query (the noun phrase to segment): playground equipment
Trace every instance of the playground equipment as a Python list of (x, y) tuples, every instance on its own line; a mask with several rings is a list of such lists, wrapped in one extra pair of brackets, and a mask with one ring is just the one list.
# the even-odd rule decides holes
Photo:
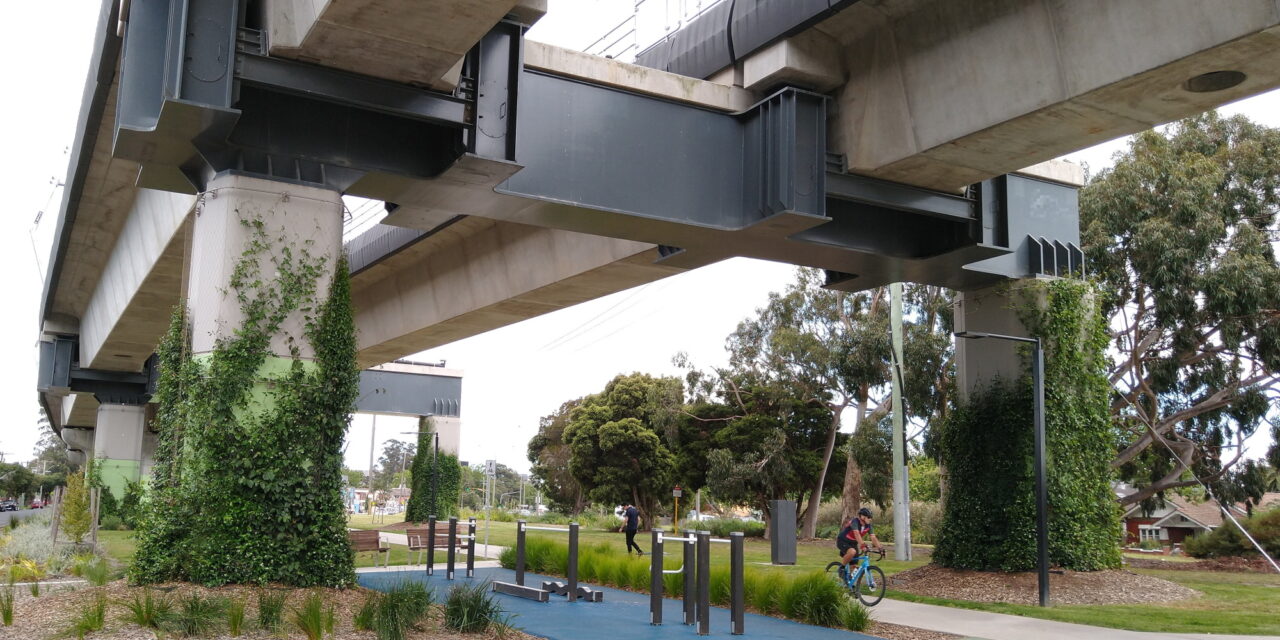
[[(547, 602), (551, 594), (566, 596), (568, 602), (574, 602), (580, 598), (589, 602), (602, 602), (604, 593), (578, 584), (578, 548), (579, 524), (571, 521), (568, 528), (530, 526), (523, 520), (518, 520), (516, 550), (515, 583), (495, 581), (491, 584), (493, 591), (530, 599), (540, 602)], [(544, 581), (539, 589), (525, 584), (526, 550), (526, 532), (531, 530), (556, 532), (568, 534), (567, 582), (553, 581)]]
[[(683, 624), (697, 624), (697, 635), (710, 635), (710, 548), (712, 543), (725, 543), (730, 545), (730, 591), (731, 635), (743, 635), (745, 630), (744, 575), (744, 533), (732, 532), (729, 538), (712, 538), (709, 531), (687, 531), (684, 537), (665, 536), (661, 530), (652, 530), (652, 537), (650, 614), (652, 625), (661, 625), (663, 616), (664, 574), (683, 574)], [(663, 570), (664, 545), (666, 541), (683, 543), (683, 563), (679, 569)]]
[(458, 536), (458, 517), (449, 517), (447, 533), (437, 533), (437, 517), (429, 516), (425, 543), (421, 538), (420, 534), (408, 533), (410, 551), (418, 551), (420, 561), (422, 550), (427, 553), (426, 572), (428, 576), (434, 576), (435, 550), (443, 537), (447, 548), (446, 580), (454, 580), (456, 556), (460, 540), (466, 540), (466, 578), (474, 578), (474, 566), (476, 535), (476, 518), (469, 518), (467, 525), (468, 531), (466, 535)]

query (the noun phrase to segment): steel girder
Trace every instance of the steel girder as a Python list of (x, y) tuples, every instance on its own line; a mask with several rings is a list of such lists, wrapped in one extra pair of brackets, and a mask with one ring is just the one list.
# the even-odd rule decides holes
[(231, 171), (325, 186), (388, 202), (389, 223), (415, 228), (409, 232), (378, 228), (355, 242), (359, 265), (368, 266), (462, 216), (471, 215), (653, 243), (664, 263), (688, 269), (738, 255), (824, 268), (830, 286), (855, 290), (895, 281), (913, 281), (969, 289), (1008, 278), (1081, 271), (1075, 190), (1068, 186), (1020, 176), (1002, 176), (977, 185), (964, 194), (946, 194), (826, 170), (826, 97), (794, 88), (783, 89), (743, 113), (729, 114), (522, 68), (523, 26), (501, 22), (465, 58), (459, 90), (450, 95), (267, 56), (261, 33), (236, 12), (239, 3), (222, 0), (133, 0), (124, 44), (114, 154), (142, 163), (139, 186), (186, 192), (198, 191), (216, 172)]

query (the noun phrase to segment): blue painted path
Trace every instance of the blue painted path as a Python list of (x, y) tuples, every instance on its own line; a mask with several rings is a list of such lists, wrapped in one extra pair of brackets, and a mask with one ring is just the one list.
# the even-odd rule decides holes
[[(681, 601), (673, 599), (664, 599), (664, 625), (656, 626), (649, 625), (649, 600), (647, 595), (582, 583), (604, 592), (604, 601), (599, 603), (578, 602), (570, 603), (562, 596), (552, 596), (549, 603), (541, 603), (504, 594), (495, 594), (506, 612), (515, 614), (513, 624), (529, 634), (555, 640), (596, 640), (606, 637), (612, 640), (695, 640), (699, 638), (740, 638), (758, 640), (876, 640), (874, 636), (843, 630), (807, 625), (787, 620), (748, 613), (745, 619), (745, 636), (732, 636), (729, 631), (730, 616), (727, 608), (711, 607), (711, 632), (709, 636), (697, 636), (696, 627), (682, 625)], [(445, 580), (443, 570), (433, 576), (426, 576), (424, 570), (359, 573), (358, 581), (361, 586), (384, 591), (403, 581), (419, 581), (436, 590), (438, 602), (443, 600), (450, 585), (466, 583), (463, 571), (459, 571), (453, 584)], [(500, 568), (476, 568), (474, 581), (486, 582), (495, 580), (514, 583), (514, 571)], [(539, 586), (543, 580), (562, 580), (526, 572), (526, 585)]]

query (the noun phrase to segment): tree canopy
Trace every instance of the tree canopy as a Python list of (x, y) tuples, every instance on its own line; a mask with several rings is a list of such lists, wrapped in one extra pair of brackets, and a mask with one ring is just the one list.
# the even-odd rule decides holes
[(1147, 500), (1166, 490), (1224, 479), (1243, 451), (1241, 444), (1276, 410), (1280, 375), (1280, 265), (1276, 261), (1277, 213), (1280, 208), (1280, 131), (1259, 125), (1242, 116), (1223, 118), (1211, 112), (1135, 136), (1112, 168), (1100, 172), (1080, 193), (1082, 236), (1094, 276), (1100, 281), (1112, 333), (1110, 379), (1116, 390), (1111, 410), (1117, 419), (1118, 452), (1112, 466), (1140, 489), (1121, 500), (1125, 505)]

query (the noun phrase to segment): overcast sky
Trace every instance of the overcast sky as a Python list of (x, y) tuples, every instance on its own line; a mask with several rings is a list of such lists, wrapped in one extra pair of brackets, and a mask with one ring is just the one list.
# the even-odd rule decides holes
[[(724, 362), (723, 339), (773, 292), (791, 282), (793, 267), (738, 258), (411, 356), (424, 361), (447, 360), (449, 367), (464, 370), (461, 459), (473, 462), (491, 458), (526, 472), (525, 446), (542, 417), (567, 400), (598, 391), (617, 373), (678, 374), (670, 360), (679, 351), (687, 352), (700, 367)], [(0, 237), (0, 267), (5, 308), (0, 317), (0, 351), (9, 357), (0, 375), (0, 449), (9, 461), (29, 459), (37, 437), (35, 396), (37, 317), (42, 285), (68, 161), (66, 150), (73, 140), (99, 3), (88, 0), (6, 1), (6, 23), (15, 25), (0, 42), (0, 82), (8, 97), (0, 103), (0, 189), (6, 196), (5, 231)], [(632, 3), (615, 0), (550, 0), (550, 14), (529, 33), (530, 38), (578, 49), (586, 48), (621, 20)], [(1223, 108), (1224, 113), (1241, 113), (1271, 126), (1280, 126), (1280, 92), (1273, 92)], [(347, 466), (367, 468), (372, 416), (356, 416), (348, 437)], [(693, 11), (694, 0), (682, 9), (675, 1), (646, 3), (664, 13), (641, 17), (641, 40), (656, 38), (663, 23)], [(409, 418), (378, 417), (376, 440), (405, 439), (416, 423)], [(1067, 157), (1099, 170), (1124, 143), (1120, 139)], [(1264, 453), (1269, 439), (1262, 435), (1250, 441), (1251, 457)]]

